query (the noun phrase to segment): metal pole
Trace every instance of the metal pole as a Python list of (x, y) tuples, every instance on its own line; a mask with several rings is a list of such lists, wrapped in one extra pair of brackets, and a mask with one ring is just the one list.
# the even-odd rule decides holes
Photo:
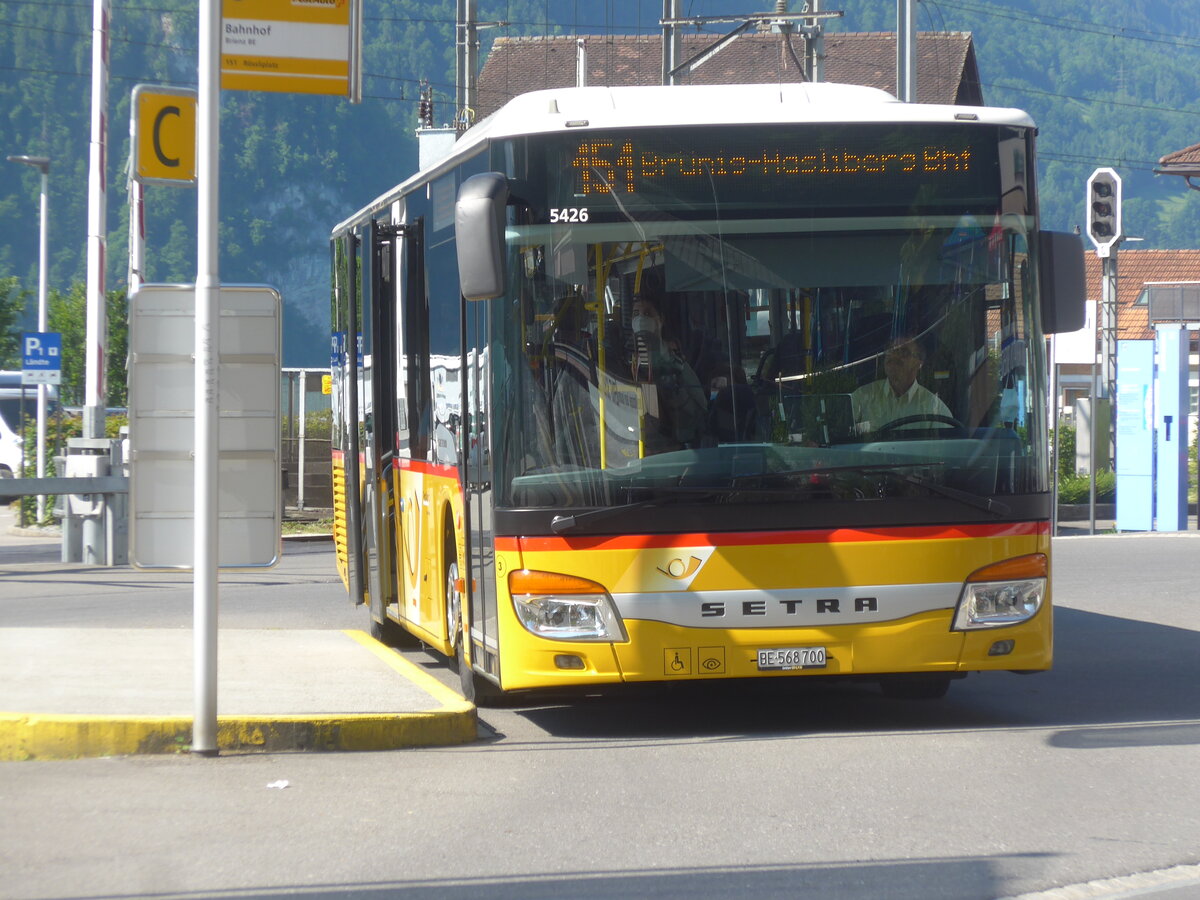
[[(91, 111), (91, 126), (89, 150), (85, 383), (82, 435), (85, 439), (101, 440), (105, 435), (106, 388), (105, 384), (106, 308), (105, 272), (106, 264), (106, 183), (108, 47), (109, 0), (93, 0)], [(82, 562), (103, 565), (105, 561), (103, 515), (83, 516), (82, 529)]]
[[(806, 19), (806, 61), (808, 65), (807, 78), (811, 83), (819, 83), (824, 81), (824, 64), (825, 60), (823, 30), (822, 20), (818, 18)], [(821, 12), (821, 0), (809, 0), (807, 11), (814, 13)]]
[[(42, 170), (41, 181), (39, 241), (38, 331), (43, 333), (47, 332), (47, 282), (48, 260), (48, 179), (49, 163)], [(39, 383), (37, 387), (37, 453), (36, 472), (38, 478), (45, 478), (46, 450), (47, 384)], [(42, 494), (37, 496), (36, 513), (36, 523), (40, 525), (45, 518), (46, 495)]]
[(1117, 245), (1111, 248), (1109, 255), (1101, 258), (1102, 272), (1102, 377), (1101, 388), (1110, 405), (1109, 429), (1106, 439), (1109, 452), (1109, 465), (1115, 467), (1115, 410), (1117, 397), (1116, 392), (1116, 356), (1117, 350), (1116, 331), (1117, 309)]
[(476, 0), (456, 0), (456, 130), (461, 134), (469, 126), (476, 102), (475, 93), (475, 71), (477, 66), (476, 11)]
[(307, 371), (302, 369), (299, 374), (299, 414), (298, 437), (299, 444), (298, 449), (298, 483), (297, 508), (303, 510), (305, 506), (305, 469), (306, 455), (305, 451), (306, 431), (306, 415)]
[[(25, 448), (26, 442), (26, 390), (23, 382), (20, 387), (17, 427), (20, 448), (19, 467), (16, 478), (25, 478), (26, 458)], [(18, 502), (18, 527), (22, 528), (26, 527), (25, 510), (24, 502)]]
[[(24, 164), (38, 169), (41, 175), (39, 226), (39, 272), (37, 318), (37, 328), (40, 333), (47, 332), (48, 236), (48, 175), (51, 161), (46, 157), (23, 155), (9, 155), (8, 161)], [(36, 457), (36, 473), (38, 478), (45, 477), (45, 441), (48, 386), (39, 382), (37, 386)], [(45, 517), (45, 505), (46, 495), (38, 495), (35, 524), (41, 524)], [(22, 473), (18, 473), (19, 478), (24, 472), (24, 442), (22, 438)], [(22, 404), (21, 421), (23, 421), (24, 384), (21, 393)]]
[(1089, 409), (1089, 534), (1095, 535), (1096, 531), (1096, 476), (1098, 443), (1097, 434), (1097, 409), (1099, 400), (1100, 382), (1100, 369), (1094, 360), (1092, 366), (1092, 395)]
[(1050, 352), (1050, 422), (1052, 438), (1051, 467), (1051, 536), (1057, 535), (1058, 519), (1059, 461), (1061, 451), (1059, 421), (1059, 373), (1056, 352), (1056, 337), (1052, 333), (1049, 338)]
[(193, 561), (194, 590), (194, 712), (192, 753), (217, 756), (218, 518), (218, 462), (219, 444), (218, 365), (219, 249), (219, 68), (218, 61), (221, 14), (218, 0), (200, 0), (197, 129), (198, 238), (195, 295), (195, 451)]
[(904, 102), (916, 102), (916, 0), (897, 0), (897, 98)]
[(678, 83), (678, 76), (672, 73), (678, 66), (681, 53), (681, 39), (679, 27), (675, 22), (679, 17), (679, 7), (678, 0), (663, 0), (663, 44), (662, 85), (669, 85)]
[(144, 280), (145, 258), (144, 197), (144, 186), (140, 181), (129, 179), (129, 205), (130, 209), (129, 228), (129, 255), (128, 294), (130, 298), (139, 290)]

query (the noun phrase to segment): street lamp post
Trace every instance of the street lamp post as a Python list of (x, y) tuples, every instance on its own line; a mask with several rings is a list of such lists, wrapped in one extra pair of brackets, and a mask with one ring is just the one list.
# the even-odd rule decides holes
[[(47, 330), (48, 220), (48, 175), (51, 161), (46, 157), (23, 155), (9, 155), (8, 161), (24, 164), (38, 169), (41, 175), (39, 249), (38, 321), (37, 330), (44, 334)], [(37, 442), (36, 473), (38, 478), (45, 478), (46, 419), (47, 415), (47, 385), (41, 382), (37, 386)], [(43, 523), (45, 516), (45, 495), (37, 495), (37, 524)]]

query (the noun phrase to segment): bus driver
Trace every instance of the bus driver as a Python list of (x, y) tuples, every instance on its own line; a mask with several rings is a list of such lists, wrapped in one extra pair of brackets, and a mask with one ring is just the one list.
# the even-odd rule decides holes
[(860, 387), (850, 395), (858, 433), (878, 432), (893, 422), (912, 416), (924, 417), (935, 416), (953, 418), (950, 410), (938, 396), (915, 381), (924, 361), (924, 352), (920, 342), (911, 336), (898, 336), (892, 340), (884, 355), (884, 378)]

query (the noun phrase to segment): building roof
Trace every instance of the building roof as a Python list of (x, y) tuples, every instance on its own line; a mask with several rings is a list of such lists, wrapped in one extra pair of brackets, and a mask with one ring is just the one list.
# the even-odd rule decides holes
[[(477, 109), (473, 121), (480, 121), (514, 96), (534, 90), (575, 85), (578, 36), (570, 36), (498, 38), (487, 57), (477, 83)], [(682, 84), (790, 83), (804, 81), (800, 67), (805, 51), (803, 38), (793, 35), (790, 49), (779, 35), (754, 33), (740, 36), (680, 79)], [(984, 105), (972, 35), (961, 32), (919, 33), (917, 43), (917, 100), (922, 103)], [(662, 84), (662, 36), (594, 35), (584, 37), (587, 56), (587, 84), (601, 86)], [(896, 39), (893, 33), (830, 33), (825, 36), (825, 81), (871, 86), (894, 93), (896, 76)], [(682, 36), (681, 62), (688, 61), (719, 39), (711, 34), (690, 34)]]
[(1187, 166), (1200, 169), (1200, 143), (1198, 143), (1166, 155), (1159, 159), (1160, 166)]
[(1166, 155), (1160, 158), (1158, 167), (1154, 170), (1156, 174), (1167, 174), (1180, 175), (1186, 177), (1200, 175), (1200, 143), (1198, 143)]
[[(1153, 339), (1155, 330), (1149, 322), (1148, 306), (1136, 304), (1147, 283), (1200, 282), (1200, 249), (1166, 250), (1129, 250), (1121, 249), (1118, 258), (1117, 297), (1117, 339)], [(1085, 251), (1085, 264), (1088, 299), (1098, 301), (1101, 296), (1101, 262), (1093, 251)]]

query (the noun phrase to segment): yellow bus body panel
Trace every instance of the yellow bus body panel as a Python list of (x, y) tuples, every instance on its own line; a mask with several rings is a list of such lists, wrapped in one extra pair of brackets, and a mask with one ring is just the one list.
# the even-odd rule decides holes
[[(648, 619), (624, 618), (629, 641), (616, 643), (555, 641), (534, 636), (519, 623), (507, 587), (507, 572), (521, 568), (566, 573), (599, 582), (616, 595), (661, 588), (664, 577), (685, 576), (691, 559), (707, 556), (678, 601), (690, 603), (689, 592), (753, 591), (895, 585), (960, 585), (974, 571), (995, 562), (1032, 553), (1049, 553), (1050, 537), (1044, 523), (981, 536), (965, 528), (926, 529), (840, 530), (811, 537), (798, 532), (794, 543), (779, 535), (759, 544), (740, 539), (723, 547), (723, 535), (706, 536), (708, 547), (696, 543), (697, 536), (657, 537), (613, 539), (514, 539), (515, 548), (497, 551), (502, 686), (506, 689), (685, 679), (881, 674), (885, 673), (1047, 669), (1052, 663), (1052, 614), (1049, 591), (1038, 614), (1020, 625), (966, 632), (951, 631), (957, 590), (947, 606), (896, 619), (857, 624), (840, 617), (837, 624), (789, 627), (689, 627)], [(829, 657), (826, 668), (764, 672), (757, 670), (757, 649), (824, 646)], [(1014, 640), (1012, 653), (989, 657), (988, 650), (999, 640)], [(555, 661), (562, 654), (580, 658), (583, 669), (562, 669)]]
[(348, 542), (346, 522), (346, 505), (345, 468), (341, 452), (334, 451), (332, 462), (332, 480), (334, 511), (332, 528), (337, 569), (344, 585), (349, 588), (348, 557)]

